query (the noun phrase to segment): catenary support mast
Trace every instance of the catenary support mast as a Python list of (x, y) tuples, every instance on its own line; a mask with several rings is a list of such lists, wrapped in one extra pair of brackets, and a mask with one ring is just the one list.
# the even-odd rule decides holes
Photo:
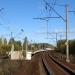
[(66, 62), (70, 62), (69, 57), (69, 50), (68, 37), (68, 0), (66, 0)]

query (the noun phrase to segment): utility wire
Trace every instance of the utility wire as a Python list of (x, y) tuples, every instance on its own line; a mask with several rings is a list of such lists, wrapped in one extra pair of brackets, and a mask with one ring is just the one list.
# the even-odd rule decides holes
[(67, 21), (54, 9), (48, 2), (45, 1), (47, 0), (44, 0), (44, 1), (46, 5), (47, 6), (55, 12), (63, 21)]

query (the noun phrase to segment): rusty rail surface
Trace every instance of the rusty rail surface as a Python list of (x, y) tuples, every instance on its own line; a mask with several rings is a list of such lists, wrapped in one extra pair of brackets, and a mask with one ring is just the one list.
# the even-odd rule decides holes
[(75, 74), (75, 70), (73, 70), (67, 66), (56, 60), (51, 56), (49, 55), (49, 56), (57, 65), (58, 63), (58, 67), (59, 66), (71, 75), (74, 75)]
[[(45, 52), (42, 54), (42, 62), (48, 75), (58, 75), (58, 74), (61, 74), (61, 75), (72, 75), (75, 74), (75, 71), (71, 69), (65, 65), (62, 64), (56, 60), (46, 52)], [(55, 68), (54, 68), (55, 65)], [(57, 72), (57, 71), (59, 71)], [(55, 68), (56, 68), (56, 69)], [(56, 70), (56, 71), (55, 71)]]

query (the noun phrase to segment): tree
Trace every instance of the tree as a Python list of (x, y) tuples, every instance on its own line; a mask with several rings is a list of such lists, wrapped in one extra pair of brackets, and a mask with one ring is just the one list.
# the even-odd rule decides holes
[(28, 43), (27, 37), (24, 38), (23, 49), (26, 50), (26, 46)]
[(21, 45), (21, 41), (17, 41), (13, 38), (12, 37), (9, 41), (8, 46), (9, 44), (10, 50), (13, 43), (14, 45), (14, 50), (21, 50), (22, 49)]
[(70, 54), (75, 54), (75, 40), (70, 40), (69, 42), (69, 46)]
[(1, 50), (2, 42), (2, 38), (0, 38), (0, 48)]
[(2, 53), (2, 54), (7, 52), (7, 42), (6, 38), (0, 38), (0, 53)]
[[(61, 40), (59, 40), (57, 44), (57, 48), (60, 52), (65, 54), (66, 52), (66, 47), (65, 42), (67, 41), (63, 40), (59, 41)], [(71, 54), (75, 54), (75, 40), (69, 40), (69, 53)]]
[(24, 52), (23, 50), (23, 56), (26, 57), (26, 51), (28, 48), (28, 40), (26, 36), (24, 39), (23, 48)]
[(7, 45), (7, 39), (6, 38), (2, 38), (2, 45)]
[(16, 51), (17, 50), (22, 50), (21, 41), (15, 41), (14, 46)]
[(11, 39), (10, 37), (9, 43), (10, 45), (15, 43), (15, 39), (12, 37)]

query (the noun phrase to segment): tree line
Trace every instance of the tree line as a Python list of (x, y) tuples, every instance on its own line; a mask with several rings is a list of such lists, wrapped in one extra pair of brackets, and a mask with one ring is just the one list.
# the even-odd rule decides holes
[(14, 44), (14, 49), (15, 51), (19, 51), (23, 49), (24, 50), (26, 50), (26, 43), (27, 45), (27, 50), (31, 50), (33, 52), (40, 49), (44, 49), (50, 47), (54, 47), (50, 44), (46, 43), (29, 43), (29, 41), (26, 36), (24, 39), (24, 40), (23, 44), (20, 40), (16, 41), (18, 40), (15, 40), (13, 37), (9, 39), (9, 40), (8, 42), (6, 38), (0, 38), (0, 54), (3, 54), (12, 50), (11, 49), (12, 44)]
[[(66, 52), (66, 43), (65, 45), (66, 40), (58, 40), (57, 45), (57, 50), (62, 53), (65, 54)], [(68, 41), (69, 47), (69, 53), (71, 54), (75, 54), (75, 38), (74, 40), (70, 40)]]

